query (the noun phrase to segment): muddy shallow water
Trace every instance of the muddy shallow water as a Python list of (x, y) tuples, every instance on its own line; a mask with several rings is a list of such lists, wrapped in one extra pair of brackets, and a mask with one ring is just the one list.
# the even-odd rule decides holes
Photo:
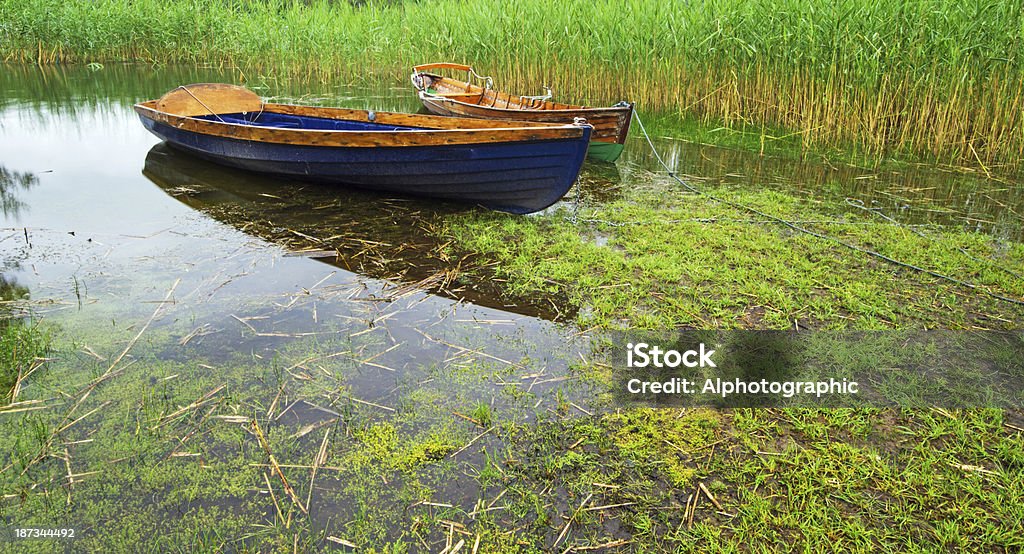
[[(379, 325), (393, 335), (399, 328), (422, 328), (426, 321), (442, 337), (462, 326), (515, 329), (540, 344), (546, 336), (561, 343), (562, 328), (549, 322), (557, 312), (550, 302), (519, 305), (500, 298), (497, 287), (464, 282), (462, 275), (445, 273), (447, 264), (430, 255), (440, 244), (431, 244), (422, 228), (447, 213), (469, 208), (404, 198), (388, 198), (346, 189), (317, 187), (230, 171), (169, 149), (142, 129), (130, 105), (178, 82), (228, 80), (233, 76), (215, 72), (115, 68), (97, 71), (19, 70), (8, 75), (0, 121), (0, 164), (5, 172), (2, 252), (6, 276), (29, 288), (40, 314), (68, 320), (68, 325), (120, 313), (124, 318), (143, 311), (176, 281), (174, 312), (188, 310), (197, 327), (246, 329), (243, 312), (274, 305), (275, 318), (260, 333), (313, 333), (324, 319), (350, 319), (354, 328)], [(331, 90), (322, 102), (399, 109), (410, 107), (399, 89)], [(381, 361), (401, 366), (401, 356)], [(216, 342), (207, 335), (195, 344)], [(500, 332), (491, 341), (501, 342), (506, 333)]]
[[(223, 168), (169, 149), (143, 130), (130, 106), (183, 82), (236, 81), (239, 76), (230, 71), (112, 65), (99, 70), (8, 66), (0, 79), (0, 202), (5, 233), (0, 244), (6, 275), (29, 287), (34, 298), (73, 299), (76, 305), (110, 298), (126, 303), (182, 277), (184, 287), (215, 286), (206, 303), (261, 294), (286, 293), (318, 282), (333, 264), (329, 285), (358, 281), (374, 291), (417, 284), (416, 289), (437, 292), (416, 310), (434, 316), (455, 306), (483, 319), (511, 319), (517, 328), (550, 329), (543, 321), (571, 316), (561, 298), (503, 298), (499, 284), (443, 272), (451, 262), (428, 231), (447, 214), (475, 208), (421, 199), (384, 197), (371, 193), (263, 177)], [(1021, 237), (1022, 188), (1019, 183), (985, 179), (976, 172), (957, 172), (917, 166), (885, 171), (758, 156), (751, 153), (688, 143), (663, 136), (673, 132), (650, 124), (657, 148), (675, 171), (699, 187), (770, 187), (813, 198), (846, 199), (847, 210), (870, 208), (902, 223), (932, 223), (980, 230), (1011, 239)], [(401, 83), (359, 87), (264, 80), (248, 85), (279, 100), (412, 112), (418, 108), (415, 98)], [(591, 163), (585, 167), (579, 190), (571, 192), (560, 205), (601, 202), (620, 197), (636, 179), (661, 169), (637, 130), (618, 165)]]
[[(448, 216), (479, 208), (424, 199), (381, 196), (370, 192), (271, 178), (225, 168), (170, 149), (144, 130), (131, 108), (134, 102), (155, 97), (183, 82), (238, 81), (233, 71), (114, 65), (100, 69), (7, 67), (0, 77), (0, 256), (4, 278), (28, 289), (33, 313), (77, 336), (88, 336), (102, 323), (127, 339), (173, 286), (167, 306), (153, 323), (181, 344), (157, 356), (215, 362), (241, 353), (282, 358), (287, 365), (303, 361), (287, 351), (313, 348), (300, 341), (356, 336), (381, 336), (348, 358), (368, 361), (352, 395), (380, 400), (395, 392), (389, 381), (420, 378), (424, 367), (470, 352), (484, 352), (508, 366), (528, 358), (537, 375), (562, 379), (571, 361), (587, 353), (587, 338), (570, 324), (573, 312), (558, 293), (512, 299), (486, 271), (467, 271), (475, 261), (456, 252), (434, 232)], [(768, 187), (805, 197), (839, 202), (839, 211), (869, 209), (895, 221), (977, 229), (1010, 240), (1021, 236), (1022, 185), (969, 172), (916, 166), (884, 171), (772, 157), (674, 140), (663, 116), (647, 115), (656, 146), (672, 169), (697, 187)], [(576, 188), (549, 212), (619, 199), (640, 182), (648, 190), (672, 186), (637, 129), (618, 164), (587, 163)], [(260, 79), (247, 85), (276, 100), (397, 111), (417, 111), (417, 100), (402, 83), (356, 86)]]
[[(57, 363), (70, 374), (81, 371), (83, 383), (118, 365), (118, 354), (148, 372), (132, 380), (164, 393), (169, 406), (155, 415), (162, 426), (165, 415), (228, 382), (236, 398), (226, 403), (239, 417), (252, 415), (254, 407), (288, 426), (306, 454), (319, 447), (319, 430), (340, 418), (375, 425), (373, 414), (413, 413), (398, 428), (431, 431), (441, 416), (465, 418), (482, 403), (504, 421), (526, 421), (569, 405), (575, 413), (588, 413), (588, 384), (573, 372), (573, 364), (589, 355), (590, 338), (571, 324), (573, 313), (559, 294), (513, 299), (484, 271), (466, 271), (474, 263), (435, 238), (446, 217), (477, 208), (269, 178), (226, 169), (169, 149), (142, 128), (130, 106), (183, 83), (239, 80), (232, 71), (110, 66), (99, 70), (7, 67), (0, 73), (0, 269), (5, 285), (15, 282), (28, 301), (20, 304), (74, 345)], [(770, 187), (811, 198), (848, 199), (841, 209), (871, 208), (899, 222), (967, 227), (1010, 239), (1021, 238), (1024, 193), (1020, 183), (925, 167), (883, 171), (769, 157), (666, 138), (656, 131), (655, 144), (676, 172), (700, 187)], [(588, 163), (578, 186), (554, 210), (620, 199), (640, 180), (647, 186), (675, 186), (667, 179), (650, 177), (660, 169), (636, 130), (618, 164)], [(356, 87), (268, 80), (248, 85), (279, 100), (397, 111), (418, 109), (412, 93), (400, 83)], [(444, 474), (434, 478), (435, 500), (471, 508), (481, 492)], [(349, 483), (327, 481), (323, 490), (337, 494), (316, 517), (325, 526), (337, 512), (351, 515)], [(481, 430), (471, 425), (454, 433), (461, 445)], [(81, 454), (89, 468), (105, 454)], [(388, 498), (382, 505), (407, 506), (406, 498)], [(231, 506), (234, 497), (224, 496), (208, 505)], [(226, 447), (218, 442), (210, 454), (225, 457)], [(167, 456), (192, 455), (175, 447)], [(137, 399), (111, 397), (134, 407)], [(83, 426), (85, 436), (103, 426)]]

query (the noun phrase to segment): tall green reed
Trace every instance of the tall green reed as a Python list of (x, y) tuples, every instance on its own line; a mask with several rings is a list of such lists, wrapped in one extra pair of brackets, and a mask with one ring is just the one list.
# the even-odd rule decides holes
[(238, 66), (252, 71), (281, 72), (331, 80), (404, 79), (411, 64), (448, 59), (468, 62), (495, 77), (502, 88), (534, 94), (546, 83), (567, 101), (593, 102), (624, 98), (638, 101), (644, 109), (673, 109), (729, 124), (784, 126), (800, 134), (806, 146), (856, 144), (882, 156), (894, 150), (926, 154), (948, 162), (1016, 166), (1024, 156), (1024, 120), (1020, 106), (1024, 21), (1019, 6), (996, 0), (918, 0), (910, 3), (876, 0), (751, 0), (502, 2), (495, 0), (371, 3), (357, 7), (346, 1), (224, 0), (98, 0), (70, 4), (53, 0), (0, 0), (0, 56), (9, 61), (55, 63), (126, 60), (160, 63), (193, 63)]

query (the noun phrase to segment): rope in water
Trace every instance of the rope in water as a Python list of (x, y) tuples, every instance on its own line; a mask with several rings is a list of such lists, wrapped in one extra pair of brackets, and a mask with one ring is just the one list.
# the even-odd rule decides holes
[[(886, 220), (899, 227), (903, 227), (917, 235), (927, 240), (933, 240), (932, 238), (908, 225), (903, 224), (894, 218), (882, 213), (881, 208), (871, 208), (865, 205), (863, 200), (852, 198), (846, 198), (846, 203), (852, 207), (863, 210), (878, 216)], [(955, 247), (959, 252), (968, 258), (976, 262), (987, 264), (996, 269), (998, 269), (1020, 280), (1024, 280), (1024, 276), (1008, 268), (997, 264), (991, 260), (976, 257), (963, 248)]]
[(1024, 305), (1024, 301), (995, 293), (980, 285), (962, 280), (925, 268), (910, 263), (904, 262), (870, 249), (861, 247), (838, 238), (826, 235), (806, 228), (793, 221), (789, 221), (779, 217), (769, 214), (747, 205), (722, 198), (692, 186), (676, 175), (670, 166), (664, 161), (647, 132), (638, 113), (634, 110), (633, 115), (645, 139), (659, 163), (673, 179), (690, 192), (734, 208), (751, 213), (804, 234), (835, 243), (857, 252), (871, 256), (897, 266), (926, 274), (939, 279), (974, 290), (982, 292), (995, 299), (1019, 305)]

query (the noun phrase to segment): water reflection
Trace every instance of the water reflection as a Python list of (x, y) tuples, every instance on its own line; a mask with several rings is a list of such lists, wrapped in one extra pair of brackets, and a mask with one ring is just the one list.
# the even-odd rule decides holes
[(511, 301), (488, 279), (469, 279), (463, 273), (472, 262), (451, 253), (446, 243), (438, 240), (444, 216), (473, 209), (461, 205), (416, 198), (389, 197), (342, 187), (280, 179), (223, 167), (175, 150), (160, 142), (147, 154), (143, 174), (165, 192), (186, 205), (252, 236), (281, 245), (294, 253), (319, 260), (372, 278), (417, 285), (436, 294), (484, 306), (547, 319), (572, 315), (555, 309), (565, 303), (529, 298)]
[[(861, 204), (906, 224), (931, 223), (961, 227), (1013, 240), (1024, 238), (1024, 187), (1019, 181), (988, 177), (981, 171), (909, 164), (902, 168), (880, 170), (841, 164), (835, 165), (819, 160), (761, 156), (752, 152), (699, 144), (660, 136), (653, 141), (668, 166), (685, 179), (700, 187), (732, 187), (744, 190), (767, 188), (791, 194), (799, 194), (812, 200), (841, 205), (844, 210), (855, 211)], [(661, 166), (642, 137), (633, 136), (620, 161), (630, 174), (637, 169), (657, 171)], [(841, 202), (847, 198), (852, 201), (850, 206)]]
[(0, 209), (5, 219), (17, 219), (21, 212), (27, 207), (26, 203), (17, 196), (18, 191), (30, 189), (38, 184), (38, 177), (30, 172), (21, 172), (10, 170), (0, 164)]
[[(982, 171), (909, 164), (885, 170), (830, 163), (812, 158), (758, 156), (756, 152), (703, 145), (662, 136), (684, 133), (678, 121), (646, 113), (657, 148), (672, 170), (705, 187), (767, 188), (798, 194), (852, 211), (859, 208), (843, 204), (843, 198), (851, 198), (904, 223), (934, 223), (962, 227), (1017, 241), (1024, 237), (1024, 188), (1016, 178), (990, 178)], [(52, 122), (58, 116), (64, 129), (88, 132), (85, 126), (95, 119), (129, 121), (124, 115), (136, 101), (153, 98), (184, 82), (226, 82), (242, 84), (275, 101), (392, 111), (416, 112), (422, 107), (405, 82), (385, 81), (353, 86), (343, 82), (307, 82), (244, 74), (233, 68), (159, 67), (109, 64), (96, 72), (84, 67), (43, 67), (4, 65), (0, 71), (0, 110), (10, 106), (24, 128), (32, 127), (25, 120)], [(662, 171), (637, 126), (618, 165), (589, 163), (581, 177), (583, 201), (608, 202), (632, 190), (636, 174)], [(657, 186), (678, 186), (665, 178)]]
[(5, 319), (4, 316), (10, 315), (10, 303), (23, 300), (27, 300), (30, 296), (28, 287), (18, 283), (16, 278), (0, 274), (0, 304), (0, 326)]

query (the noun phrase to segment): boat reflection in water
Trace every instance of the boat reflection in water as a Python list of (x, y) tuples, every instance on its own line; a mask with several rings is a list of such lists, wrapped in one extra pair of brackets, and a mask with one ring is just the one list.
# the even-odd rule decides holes
[(545, 319), (568, 318), (572, 313), (561, 311), (565, 300), (550, 296), (508, 300), (491, 279), (474, 277), (466, 272), (473, 262), (470, 256), (456, 253), (441, 233), (444, 217), (474, 209), (456, 204), (420, 198), (390, 198), (341, 186), (333, 186), (272, 177), (227, 168), (178, 151), (160, 142), (149, 150), (142, 174), (172, 197), (218, 221), (236, 228), (247, 234), (279, 245), (295, 254), (312, 258), (371, 278), (411, 285), (456, 300), (464, 300), (482, 306)]

